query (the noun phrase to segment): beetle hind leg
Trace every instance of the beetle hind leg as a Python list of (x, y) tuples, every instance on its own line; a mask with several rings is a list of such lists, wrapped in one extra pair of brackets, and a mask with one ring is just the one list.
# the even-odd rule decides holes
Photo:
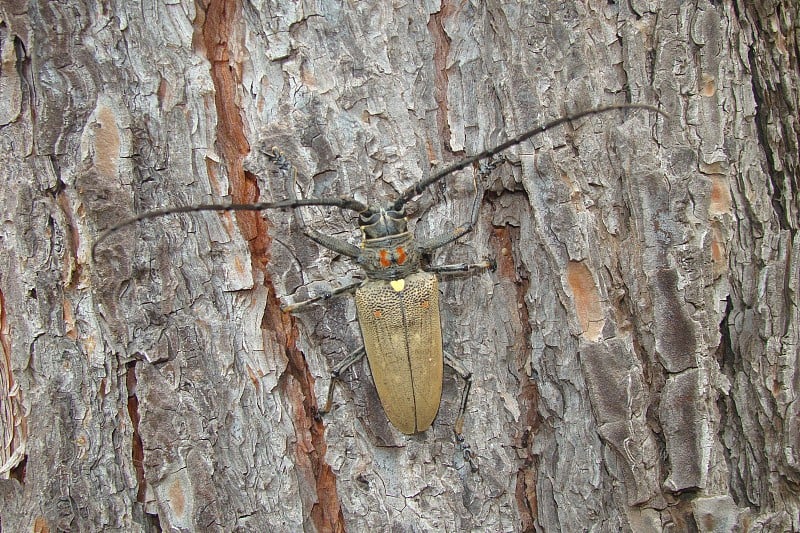
[(461, 449), (464, 459), (470, 466), (471, 472), (477, 472), (478, 469), (474, 461), (474, 456), (469, 445), (466, 441), (463, 435), (463, 427), (468, 397), (471, 388), (472, 380), (472, 374), (456, 359), (452, 355), (445, 351), (444, 354), (444, 362), (458, 374), (464, 381), (464, 387), (462, 393), (459, 410), (455, 423), (453, 428), (457, 444)]
[(332, 408), (334, 389), (336, 382), (340, 381), (340, 376), (342, 372), (364, 357), (365, 353), (365, 349), (363, 346), (348, 354), (346, 358), (336, 365), (332, 370), (330, 376), (330, 382), (325, 405), (322, 409), (317, 411), (317, 415), (322, 416), (328, 413)]

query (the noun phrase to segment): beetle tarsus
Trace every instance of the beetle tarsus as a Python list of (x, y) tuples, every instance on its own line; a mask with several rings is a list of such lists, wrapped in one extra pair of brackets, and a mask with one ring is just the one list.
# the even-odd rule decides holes
[(472, 474), (478, 472), (478, 468), (474, 461), (474, 456), (468, 446), (467, 444), (463, 450), (465, 460), (469, 463)]
[(475, 456), (471, 450), (469, 445), (463, 436), (460, 432), (454, 430), (457, 444), (461, 451), (465, 463), (469, 464), (471, 472), (475, 473), (479, 470), (475, 462)]
[(461, 449), (465, 462), (469, 464), (472, 472), (477, 472), (477, 467), (474, 461), (474, 456), (469, 445), (466, 441), (463, 435), (463, 429), (467, 403), (472, 381), (472, 373), (467, 370), (463, 365), (448, 352), (443, 353), (445, 363), (451, 368), (463, 379), (464, 383), (458, 414), (454, 423), (453, 429), (457, 445)]
[(497, 154), (487, 159), (482, 161), (480, 165), (479, 171), (479, 175), (481, 178), (485, 178), (489, 176), (493, 170), (505, 162), (506, 158), (501, 154)]

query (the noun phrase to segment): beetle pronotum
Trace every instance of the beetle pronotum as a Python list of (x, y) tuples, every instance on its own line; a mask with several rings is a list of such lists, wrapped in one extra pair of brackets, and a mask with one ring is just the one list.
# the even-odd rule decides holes
[[(294, 312), (323, 299), (346, 293), (354, 293), (358, 318), (364, 345), (353, 351), (333, 369), (324, 413), (330, 408), (334, 384), (340, 373), (366, 354), (381, 403), (390, 422), (403, 433), (412, 434), (428, 430), (437, 414), (441, 398), (443, 365), (445, 361), (466, 380), (454, 431), (467, 459), (471, 462), (469, 450), (461, 434), (471, 376), (456, 360), (443, 352), (438, 293), (437, 274), (489, 268), (492, 262), (434, 266), (422, 265), (423, 256), (469, 233), (477, 222), (481, 198), (478, 184), (493, 168), (493, 164), (483, 165), (475, 180), (476, 194), (470, 219), (467, 223), (439, 236), (420, 242), (408, 231), (405, 204), (451, 173), (489, 158), (534, 136), (562, 124), (590, 115), (625, 109), (643, 109), (665, 114), (655, 107), (643, 104), (619, 104), (582, 111), (541, 125), (498, 145), (444, 167), (406, 189), (396, 199), (370, 206), (352, 198), (295, 198), (294, 181), (290, 185), (291, 197), (284, 201), (247, 204), (203, 204), (194, 206), (172, 207), (150, 211), (125, 220), (105, 230), (94, 243), (92, 251), (111, 234), (126, 226), (143, 220), (170, 214), (204, 211), (252, 211), (320, 206), (331, 206), (358, 213), (361, 238), (359, 246), (306, 227), (301, 214), (296, 212), (304, 234), (319, 245), (351, 258), (365, 271), (366, 279), (337, 289), (331, 293), (283, 307), (286, 312)], [(295, 180), (295, 168), (276, 148), (268, 156), (289, 179)]]

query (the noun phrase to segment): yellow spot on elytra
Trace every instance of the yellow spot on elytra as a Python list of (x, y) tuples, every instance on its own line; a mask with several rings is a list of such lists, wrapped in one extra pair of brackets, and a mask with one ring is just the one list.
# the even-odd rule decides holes
[(405, 285), (405, 281), (404, 279), (401, 279), (397, 280), (393, 280), (389, 282), (391, 286), (396, 292), (400, 292), (404, 290)]

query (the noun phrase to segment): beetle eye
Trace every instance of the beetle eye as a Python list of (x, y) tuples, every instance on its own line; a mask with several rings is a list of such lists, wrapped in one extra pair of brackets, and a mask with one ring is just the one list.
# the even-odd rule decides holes
[(359, 217), (361, 225), (368, 225), (376, 223), (380, 217), (379, 213), (368, 211), (368, 212), (360, 214)]

